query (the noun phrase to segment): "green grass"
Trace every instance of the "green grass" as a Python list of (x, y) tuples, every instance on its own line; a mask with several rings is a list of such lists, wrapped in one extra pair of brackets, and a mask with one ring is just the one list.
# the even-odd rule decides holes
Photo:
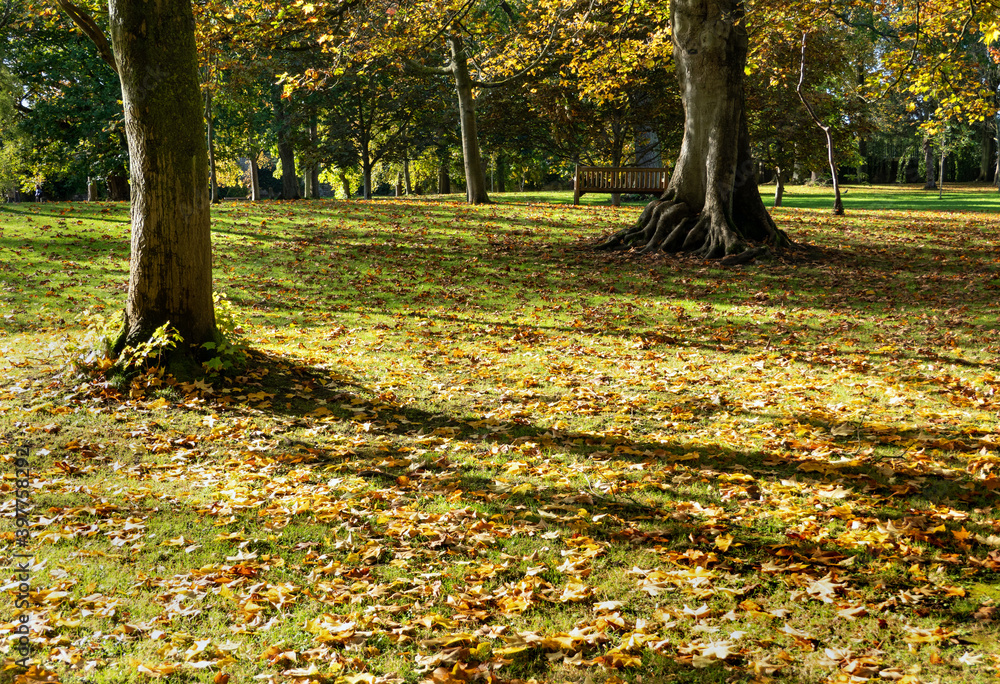
[[(996, 626), (998, 403), (996, 316), (998, 227), (989, 188), (947, 187), (944, 204), (914, 188), (850, 187), (845, 218), (828, 214), (829, 189), (790, 187), (775, 221), (810, 252), (731, 269), (688, 257), (634, 257), (590, 251), (597, 238), (636, 219), (641, 203), (614, 209), (598, 194), (574, 209), (569, 193), (510, 193), (491, 206), (467, 207), (455, 196), (367, 202), (227, 203), (214, 210), (215, 281), (254, 356), (242, 374), (199, 387), (147, 373), (122, 390), (67, 371), (89, 324), (119, 315), (127, 283), (128, 207), (120, 204), (0, 205), (0, 437), (3, 441), (4, 559), (13, 559), (13, 457), (16, 444), (30, 443), (33, 472), (33, 605), (34, 657), (63, 682), (211, 681), (223, 672), (239, 683), (260, 675), (305, 682), (467, 681), (490, 670), (501, 681), (583, 682), (848, 681), (850, 675), (955, 682), (992, 682), (1000, 659)], [(13, 629), (15, 588), (0, 596), (0, 633)]]
[[(926, 211), (995, 213), (1000, 210), (1000, 194), (995, 186), (946, 183), (943, 192), (922, 190), (922, 184), (914, 184), (886, 186), (841, 185), (842, 200), (846, 211)], [(785, 192), (783, 205), (790, 208), (833, 209), (833, 186), (819, 186), (813, 187), (788, 185)], [(770, 205), (773, 198), (773, 186), (762, 186), (761, 190), (766, 204)]]

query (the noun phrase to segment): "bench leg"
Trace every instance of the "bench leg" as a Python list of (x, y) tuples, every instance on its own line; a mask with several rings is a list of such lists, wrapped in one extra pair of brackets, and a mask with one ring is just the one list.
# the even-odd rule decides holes
[(574, 192), (574, 206), (578, 206), (579, 205), (580, 197), (582, 193), (578, 190), (580, 189), (575, 189)]

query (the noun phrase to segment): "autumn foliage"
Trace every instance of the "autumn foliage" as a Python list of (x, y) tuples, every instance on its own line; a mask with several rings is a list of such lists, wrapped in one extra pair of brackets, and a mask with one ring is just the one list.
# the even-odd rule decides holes
[[(610, 254), (597, 263), (586, 245), (639, 210), (547, 204), (544, 196), (480, 208), (447, 201), (226, 204), (214, 211), (218, 289), (228, 294), (227, 325), (254, 350), (244, 371), (197, 382), (178, 382), (154, 368), (123, 388), (73, 370), (84, 325), (117, 309), (125, 270), (127, 210), (123, 205), (6, 205), (0, 212), (2, 263), (22, 265), (17, 281), (6, 277), (0, 417), (4, 461), (29, 443), (33, 468), (31, 625), (36, 668), (18, 681), (202, 681), (378, 682), (867, 681), (991, 681), (1000, 663), (994, 605), (1000, 554), (996, 517), (998, 424), (994, 304), (997, 285), (996, 214), (872, 210), (864, 204), (913, 201), (911, 195), (852, 193), (849, 219), (834, 219), (817, 209), (778, 209), (777, 221), (814, 250), (809, 257), (725, 270), (696, 259), (637, 261)], [(6, 585), (0, 606), (5, 634), (15, 627), (14, 585)], [(953, 197), (963, 207), (989, 200), (988, 190)], [(13, 550), (13, 510), (5, 501), (4, 539)], [(799, 193), (792, 205), (829, 200)]]

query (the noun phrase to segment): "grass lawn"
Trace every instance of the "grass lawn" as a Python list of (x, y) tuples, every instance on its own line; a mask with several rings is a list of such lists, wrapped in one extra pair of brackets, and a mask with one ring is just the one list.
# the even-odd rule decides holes
[[(941, 203), (913, 188), (849, 188), (846, 217), (832, 217), (829, 189), (790, 188), (775, 221), (812, 254), (727, 269), (697, 259), (594, 253), (595, 239), (637, 218), (639, 205), (611, 208), (596, 194), (574, 209), (570, 194), (510, 194), (492, 206), (466, 207), (457, 196), (407, 200), (226, 203), (214, 210), (215, 277), (222, 316), (252, 351), (245, 370), (211, 382), (179, 383), (153, 370), (123, 388), (72, 371), (90, 332), (118, 316), (127, 290), (128, 206), (121, 204), (0, 205), (0, 444), (4, 582), (0, 605), (4, 682), (328, 682), (337, 684), (499, 682), (988, 682), (1000, 675), (1000, 526), (995, 513), (1000, 482), (1000, 391), (996, 305), (1000, 286), (1000, 198), (994, 190), (954, 187)], [(30, 544), (16, 544), (17, 448), (31, 450)], [(25, 614), (36, 665), (27, 678), (12, 640)], [(19, 609), (18, 553), (31, 553), (29, 610)]]

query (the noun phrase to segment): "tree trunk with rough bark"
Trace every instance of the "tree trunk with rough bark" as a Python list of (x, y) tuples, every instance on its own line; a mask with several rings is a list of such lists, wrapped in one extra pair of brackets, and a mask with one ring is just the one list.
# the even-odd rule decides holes
[(945, 164), (947, 156), (947, 147), (942, 143), (940, 150), (939, 171), (938, 185), (939, 195), (939, 199), (943, 199), (943, 189), (945, 181)]
[(341, 188), (345, 199), (350, 200), (352, 195), (350, 182), (347, 176), (346, 170), (341, 167), (338, 171), (338, 177), (341, 183)]
[(99, 197), (99, 190), (98, 183), (92, 178), (88, 176), (87, 183), (87, 201), (90, 202), (98, 201)]
[(318, 145), (318, 124), (315, 116), (313, 117), (309, 125), (310, 159), (303, 170), (304, 178), (304, 194), (307, 199), (319, 199), (320, 195), (319, 183), (320, 167), (316, 160), (316, 149)]
[(685, 127), (681, 149), (665, 195), (647, 205), (635, 226), (616, 233), (599, 247), (606, 249), (639, 246), (642, 253), (655, 250), (692, 252), (707, 258), (732, 257), (729, 262), (750, 259), (758, 250), (748, 250), (749, 243), (764, 243), (778, 248), (789, 243), (787, 236), (776, 228), (760, 197), (749, 142), (744, 106), (743, 84), (748, 44), (741, 0), (672, 0), (671, 7), (675, 61), (685, 112)]
[(146, 341), (156, 329), (169, 322), (183, 338), (188, 350), (196, 355), (201, 344), (218, 339), (212, 295), (212, 265), (208, 165), (191, 0), (161, 0), (142, 4), (129, 0), (110, 0), (109, 24), (122, 91), (129, 151), (132, 190), (130, 278), (123, 331), (115, 346), (115, 353)]
[(486, 188), (486, 180), (483, 168), (478, 138), (472, 80), (469, 72), (467, 58), (461, 36), (454, 34), (448, 37), (451, 54), (451, 65), (458, 101), (462, 140), (467, 200), (471, 204), (479, 204), (490, 203)]
[(784, 184), (781, 167), (775, 166), (774, 169), (776, 186), (774, 196), (773, 207), (777, 208), (782, 206), (784, 189)]
[(212, 102), (211, 83), (209, 83), (206, 93), (205, 119), (207, 126), (207, 135), (210, 173), (210, 200), (212, 204), (219, 203), (220, 201), (217, 177), (216, 163), (214, 149), (214, 137), (212, 113)]
[(925, 166), (925, 184), (923, 187), (924, 190), (934, 190), (938, 188), (935, 171), (935, 160), (932, 145), (930, 139), (925, 139), (923, 143), (923, 147)]
[(363, 193), (364, 200), (372, 200), (372, 175), (373, 165), (368, 152), (367, 145), (362, 150), (362, 159)]
[(405, 157), (403, 163), (403, 168), (404, 190), (406, 195), (413, 195), (413, 189), (411, 179), (409, 163), (409, 158)]
[(281, 181), (282, 186), (281, 199), (288, 200), (296, 200), (300, 199), (298, 178), (296, 173), (295, 152), (291, 139), (291, 122), (284, 103), (279, 99), (275, 109), (278, 124), (277, 141), (278, 155), (282, 170)]
[(450, 149), (444, 148), (439, 151), (439, 163), (437, 185), (437, 194), (449, 194), (451, 191), (451, 185), (449, 172), (450, 160)]
[(260, 193), (259, 168), (256, 154), (250, 157), (250, 200), (253, 202), (257, 202), (261, 200)]
[(995, 131), (992, 130), (994, 117), (985, 118), (982, 125), (982, 136), (981, 149), (980, 170), (977, 179), (978, 182), (990, 182), (992, 179), (993, 167), (993, 163), (996, 156)]
[(116, 173), (108, 176), (107, 183), (109, 199), (113, 201), (129, 201), (130, 197), (130, 190), (127, 178), (124, 173)]
[(509, 168), (506, 157), (501, 153), (497, 153), (495, 166), (496, 170), (496, 192), (501, 193), (506, 193), (506, 189), (507, 185), (506, 180), (509, 173)]

